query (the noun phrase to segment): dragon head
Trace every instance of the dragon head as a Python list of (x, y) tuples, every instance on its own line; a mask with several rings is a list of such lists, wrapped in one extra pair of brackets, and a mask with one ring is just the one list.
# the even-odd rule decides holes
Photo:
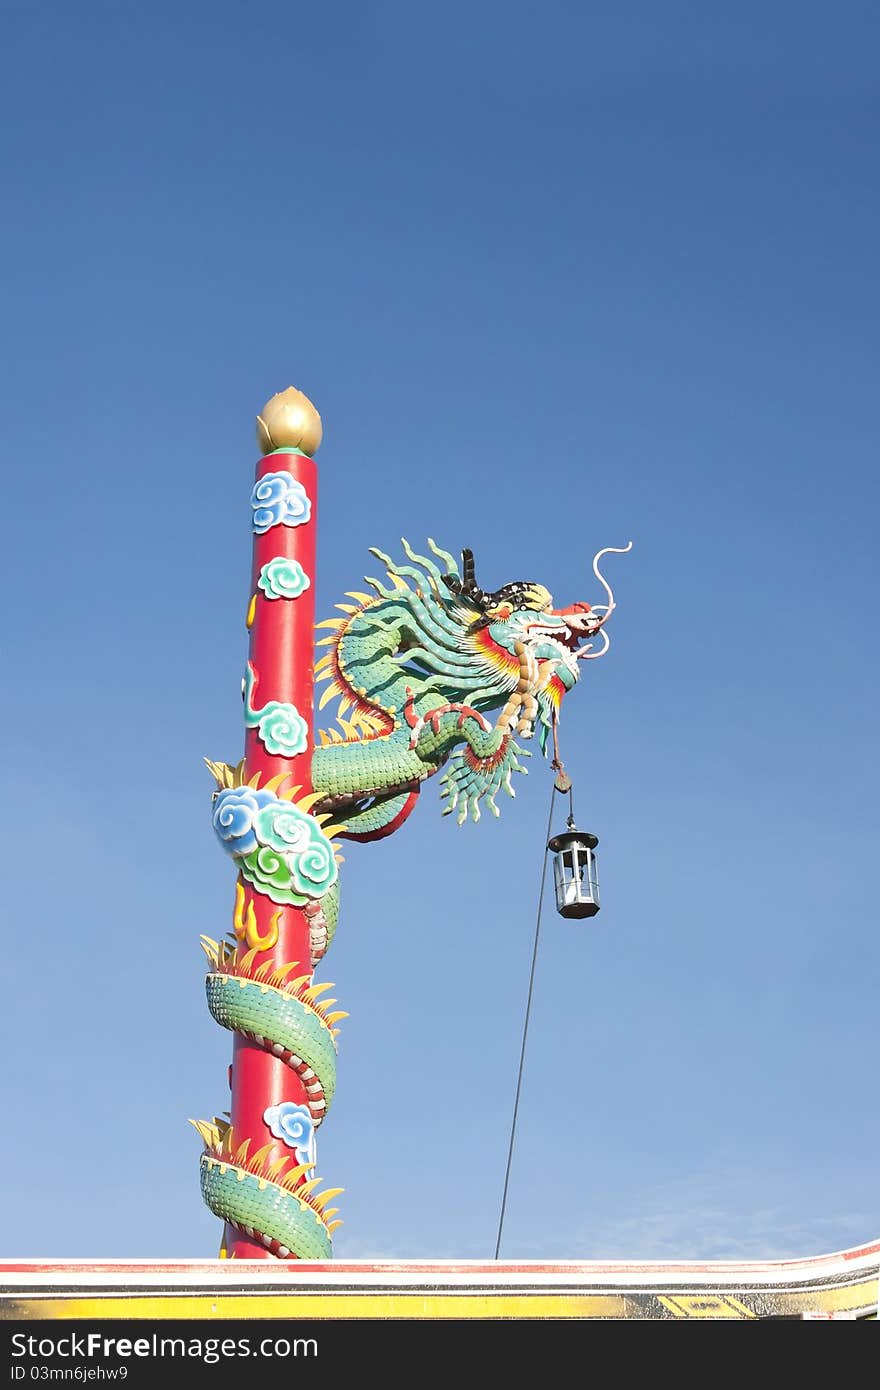
[[(543, 688), (556, 677), (566, 691), (572, 688), (580, 674), (579, 660), (592, 655), (589, 648), (580, 649), (583, 640), (596, 634), (602, 626), (602, 619), (585, 603), (577, 603), (566, 609), (554, 609), (551, 594), (540, 585), (529, 585), (512, 600), (506, 599), (490, 609), (477, 631), (484, 632), (488, 639), (511, 656), (516, 656), (521, 646), (534, 662), (540, 677), (539, 686)], [(520, 586), (504, 586), (513, 589)]]
[[(608, 603), (595, 607), (581, 601), (564, 608), (554, 608), (552, 595), (545, 586), (530, 580), (515, 580), (494, 591), (484, 591), (476, 582), (473, 552), (463, 549), (461, 573), (443, 574), (443, 581), (458, 605), (471, 611), (465, 644), (486, 663), (527, 681), (540, 706), (545, 731), (564, 694), (576, 684), (580, 673), (579, 661), (602, 656), (609, 646), (603, 627), (614, 607), (613, 593), (598, 569), (598, 560), (610, 550), (627, 548), (606, 548), (595, 557), (593, 569), (608, 594)], [(587, 640), (601, 633), (604, 645), (597, 652)]]

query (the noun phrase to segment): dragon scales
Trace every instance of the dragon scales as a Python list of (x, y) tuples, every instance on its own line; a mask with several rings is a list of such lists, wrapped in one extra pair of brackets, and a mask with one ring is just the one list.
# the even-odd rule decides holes
[(318, 709), (336, 700), (336, 725), (312, 738), (312, 614), (316, 472), (311, 456), (320, 441), (320, 420), (310, 402), (292, 389), (273, 398), (258, 420), (260, 440), (273, 446), (259, 462), (252, 498), (255, 537), (252, 594), (248, 615), (251, 650), (243, 684), (246, 751), (241, 764), (207, 763), (216, 780), (213, 826), (238, 870), (233, 933), (223, 942), (202, 938), (210, 966), (206, 984), (211, 1016), (235, 1034), (231, 1121), (195, 1122), (204, 1142), (201, 1188), (208, 1207), (226, 1223), (224, 1254), (324, 1259), (332, 1253), (331, 1189), (317, 1190), (314, 1138), (335, 1093), (337, 1013), (311, 975), (332, 940), (338, 913), (338, 840), (373, 841), (394, 833), (411, 814), (425, 781), (438, 773), (446, 814), (479, 820), (482, 805), (498, 816), (497, 794), (515, 795), (512, 780), (527, 753), (516, 741), (535, 737), (546, 754), (564, 694), (578, 681), (582, 661), (604, 655), (614, 597), (597, 564), (604, 554), (629, 548), (607, 547), (592, 562), (608, 602), (557, 609), (543, 584), (518, 580), (486, 592), (477, 585), (472, 551), (463, 550), (461, 564), (429, 538), (425, 555), (402, 540), (403, 561), (373, 549), (385, 570), (324, 623), (315, 678), (325, 684)]

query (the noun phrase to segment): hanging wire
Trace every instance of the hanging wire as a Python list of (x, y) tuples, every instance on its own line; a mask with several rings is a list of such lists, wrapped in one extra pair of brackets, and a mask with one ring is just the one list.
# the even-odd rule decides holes
[(551, 765), (557, 774), (555, 785), (555, 789), (563, 793), (567, 791), (569, 798), (569, 811), (568, 824), (571, 829), (574, 825), (573, 802), (573, 782), (566, 772), (561, 756), (558, 734), (558, 717), (554, 711), (552, 721), (552, 733), (554, 754)]
[(547, 869), (547, 843), (550, 837), (557, 788), (555, 782), (552, 789), (546, 834), (544, 838), (544, 851), (534, 940), (522, 1037), (514, 1105), (498, 1229), (494, 1258), (498, 1261), (502, 1236), (510, 1176), (522, 1082), (527, 1038), (540, 934), (542, 911)]

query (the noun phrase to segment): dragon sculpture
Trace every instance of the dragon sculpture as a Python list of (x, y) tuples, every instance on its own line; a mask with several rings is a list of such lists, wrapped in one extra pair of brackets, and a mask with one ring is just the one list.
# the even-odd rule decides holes
[[(604, 626), (615, 606), (612, 592), (597, 565), (607, 552), (624, 553), (630, 548), (607, 547), (596, 555), (592, 566), (609, 600), (598, 607), (581, 602), (556, 610), (550, 592), (538, 583), (517, 580), (489, 593), (477, 586), (472, 551), (463, 550), (461, 567), (429, 538), (428, 545), (435, 559), (418, 554), (402, 540), (409, 564), (399, 564), (377, 549), (371, 551), (386, 566), (388, 583), (366, 578), (375, 594), (349, 593), (355, 603), (336, 605), (344, 615), (317, 625), (332, 631), (320, 644), (330, 648), (316, 665), (316, 678), (329, 682), (321, 695), (319, 709), (338, 696), (337, 729), (320, 732), (312, 763), (313, 786), (320, 797), (315, 808), (347, 839), (366, 841), (391, 835), (411, 814), (424, 781), (445, 767), (440, 780), (447, 813), (479, 820), (481, 801), (497, 816), (496, 796), (501, 789), (513, 796), (512, 774), (525, 771), (515, 735), (528, 740), (536, 733), (543, 753), (557, 721), (562, 697), (577, 683), (581, 661), (604, 655), (609, 643)], [(604, 644), (597, 650), (582, 642), (599, 634)]]
[[(518, 739), (537, 738), (543, 753), (554, 738), (562, 697), (577, 683), (582, 661), (602, 656), (609, 646), (605, 626), (616, 605), (599, 565), (602, 556), (631, 549), (609, 546), (596, 555), (592, 567), (608, 602), (555, 609), (550, 592), (537, 582), (515, 581), (489, 592), (477, 586), (472, 551), (463, 550), (461, 565), (429, 539), (430, 556), (417, 554), (404, 539), (405, 563), (373, 550), (386, 569), (386, 579), (365, 579), (373, 593), (350, 592), (338, 616), (317, 625), (330, 632), (318, 644), (328, 648), (316, 665), (316, 679), (326, 682), (318, 708), (337, 698), (336, 728), (319, 732), (311, 763), (313, 793), (284, 788), (283, 774), (262, 785), (258, 776), (248, 779), (243, 765), (208, 764), (217, 779), (213, 825), (239, 871), (233, 937), (224, 943), (202, 938), (209, 961), (206, 998), (215, 1021), (282, 1059), (303, 1080), (308, 1110), (293, 1106), (295, 1123), (311, 1130), (323, 1121), (335, 1090), (337, 1013), (303, 965), (259, 958), (273, 943), (259, 934), (246, 896), (256, 891), (276, 904), (300, 906), (308, 917), (313, 966), (323, 956), (335, 932), (338, 909), (338, 873), (333, 838), (373, 841), (394, 833), (410, 815), (425, 781), (439, 772), (446, 813), (478, 821), (483, 803), (497, 816), (499, 791), (514, 795), (513, 773), (525, 771)], [(211, 1210), (280, 1257), (323, 1259), (331, 1254), (332, 1210), (325, 1204), (339, 1189), (316, 1190), (318, 1179), (305, 1179), (314, 1161), (309, 1144), (284, 1130), (270, 1130), (294, 1150), (289, 1161), (269, 1165), (267, 1148), (251, 1154), (247, 1142), (237, 1144), (225, 1120), (194, 1122), (204, 1141), (201, 1190)], [(255, 672), (250, 667), (244, 683), (245, 723), (276, 739), (300, 735), (289, 706), (254, 707)]]

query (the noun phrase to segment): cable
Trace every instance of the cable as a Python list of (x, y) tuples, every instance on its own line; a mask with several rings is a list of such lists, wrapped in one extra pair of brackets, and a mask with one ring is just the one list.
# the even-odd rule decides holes
[(517, 1119), (523, 1074), (526, 1045), (539, 941), (547, 865), (547, 844), (551, 832), (554, 806), (557, 788), (554, 782), (551, 797), (547, 828), (544, 840), (544, 852), (533, 950), (531, 964), (515, 1097), (499, 1222), (494, 1258), (498, 1261), (501, 1242), (515, 1138)]

